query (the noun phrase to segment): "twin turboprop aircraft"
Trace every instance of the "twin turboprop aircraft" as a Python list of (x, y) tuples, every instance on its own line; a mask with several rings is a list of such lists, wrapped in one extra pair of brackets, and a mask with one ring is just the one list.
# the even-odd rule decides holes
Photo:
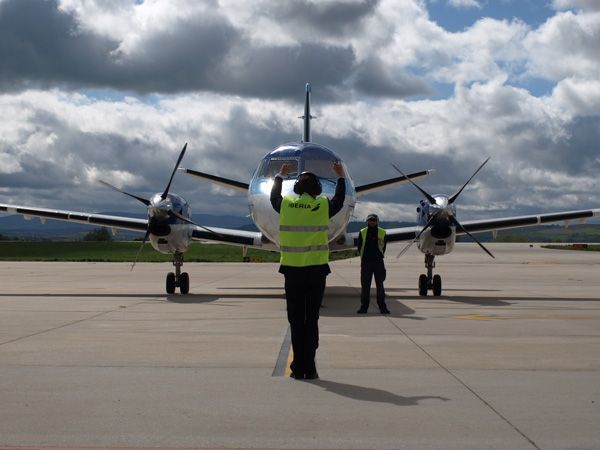
[[(0, 204), (0, 212), (20, 214), (29, 220), (38, 216), (43, 223), (46, 219), (67, 221), (145, 233), (142, 246), (148, 238), (156, 251), (172, 255), (176, 271), (166, 276), (166, 292), (172, 294), (178, 286), (182, 294), (189, 293), (189, 275), (181, 272), (183, 255), (193, 240), (220, 242), (239, 246), (279, 250), (279, 215), (271, 208), (270, 193), (274, 177), (285, 162), (292, 167), (283, 182), (282, 195), (293, 195), (293, 186), (298, 173), (310, 170), (320, 178), (323, 188), (322, 195), (333, 197), (337, 178), (332, 169), (334, 161), (342, 161), (333, 151), (310, 140), (310, 84), (307, 83), (304, 113), (304, 131), (302, 141), (285, 144), (268, 153), (260, 162), (250, 182), (245, 183), (189, 169), (179, 169), (192, 176), (232, 189), (246, 193), (251, 216), (259, 231), (255, 232), (214, 227), (206, 228), (191, 221), (191, 208), (183, 198), (169, 192), (173, 178), (185, 153), (187, 143), (180, 154), (165, 190), (147, 199), (126, 192), (104, 182), (107, 186), (139, 201), (147, 207), (148, 219), (141, 219), (12, 205)], [(428, 289), (433, 289), (435, 295), (441, 295), (441, 277), (432, 275), (434, 256), (451, 252), (457, 235), (534, 225), (538, 224), (588, 218), (600, 215), (600, 210), (585, 210), (474, 221), (458, 223), (453, 203), (463, 189), (453, 196), (425, 196), (430, 203), (422, 202), (417, 226), (392, 229), (387, 230), (387, 242), (406, 241), (417, 242), (418, 247), (426, 256), (427, 275), (420, 275), (419, 294), (426, 295)], [(359, 186), (354, 185), (343, 162), (346, 184), (346, 196), (343, 209), (331, 219), (329, 229), (329, 244), (331, 252), (352, 248), (356, 245), (358, 233), (347, 233), (347, 226), (353, 215), (357, 197), (426, 176), (431, 172), (427, 170)]]

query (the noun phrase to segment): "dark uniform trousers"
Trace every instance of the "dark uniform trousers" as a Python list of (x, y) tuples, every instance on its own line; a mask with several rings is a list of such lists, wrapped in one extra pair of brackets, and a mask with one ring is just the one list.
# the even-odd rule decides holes
[(326, 284), (326, 276), (309, 271), (305, 273), (299, 272), (285, 275), (285, 287), (288, 319), (291, 328), (292, 344), (294, 359), (290, 366), (292, 371), (297, 374), (310, 373), (316, 372), (315, 357), (319, 342), (319, 332), (318, 327), (319, 311), (322, 301)]
[(367, 260), (363, 258), (361, 261), (361, 308), (368, 308), (370, 301), (370, 293), (371, 281), (374, 275), (377, 293), (377, 303), (380, 309), (386, 309), (384, 283), (386, 276), (386, 270), (383, 260)]

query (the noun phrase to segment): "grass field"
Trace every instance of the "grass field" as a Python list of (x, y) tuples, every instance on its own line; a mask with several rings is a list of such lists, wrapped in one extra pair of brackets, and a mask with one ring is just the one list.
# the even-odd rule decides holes
[(581, 244), (577, 244), (573, 245), (574, 244), (563, 245), (551, 244), (549, 245), (544, 245), (541, 247), (551, 249), (567, 250), (590, 251), (600, 251), (600, 244), (585, 244), (585, 247)]
[[(86, 242), (82, 241), (70, 242), (35, 241), (0, 241), (0, 260), (9, 261), (82, 261), (105, 262), (132, 262), (140, 246), (140, 242)], [(192, 243), (189, 249), (184, 256), (185, 262), (242, 262), (242, 248), (228, 245), (214, 244)], [(137, 262), (165, 262), (172, 261), (172, 256), (159, 253), (152, 248), (147, 242), (139, 257)], [(248, 249), (247, 256), (254, 262), (279, 262), (279, 253), (253, 249)], [(348, 251), (333, 253), (331, 259), (344, 259), (355, 255), (354, 251)]]

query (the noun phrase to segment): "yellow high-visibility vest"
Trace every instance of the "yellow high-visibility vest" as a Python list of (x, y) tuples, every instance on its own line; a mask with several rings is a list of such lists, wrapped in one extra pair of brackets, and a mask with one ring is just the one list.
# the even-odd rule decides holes
[(280, 249), (280, 261), (281, 265), (300, 267), (327, 264), (329, 259), (328, 233), (329, 225), (329, 202), (326, 196), (321, 196), (316, 199), (305, 193), (298, 198), (287, 196), (283, 198), (280, 210), (280, 227), (279, 231)]
[[(383, 256), (384, 250), (386, 231), (382, 228), (378, 226), (378, 247)], [(362, 238), (362, 245), (360, 249), (360, 254), (362, 258), (365, 246), (368, 227), (364, 227), (366, 228), (361, 229), (360, 233)]]

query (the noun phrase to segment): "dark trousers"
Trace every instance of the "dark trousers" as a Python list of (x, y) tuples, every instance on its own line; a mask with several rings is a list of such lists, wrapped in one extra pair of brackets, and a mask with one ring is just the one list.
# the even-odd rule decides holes
[(319, 311), (324, 293), (326, 281), (326, 275), (302, 274), (285, 274), (285, 288), (287, 308), (287, 315), (291, 330), (291, 338), (294, 357), (290, 367), (295, 374), (312, 373), (316, 372), (315, 356), (319, 343), (319, 332), (318, 327)]
[(386, 308), (385, 298), (384, 281), (386, 277), (386, 270), (383, 260), (377, 261), (372, 261), (361, 259), (361, 308), (368, 308), (370, 301), (370, 293), (371, 281), (374, 275), (377, 292), (377, 303), (380, 309)]

